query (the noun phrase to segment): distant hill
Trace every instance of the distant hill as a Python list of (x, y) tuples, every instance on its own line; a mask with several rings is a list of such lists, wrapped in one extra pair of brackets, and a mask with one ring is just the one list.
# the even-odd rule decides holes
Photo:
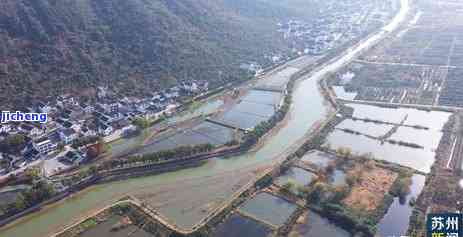
[(304, 8), (296, 7), (289, 2), (311, 2), (298, 0), (273, 1), (269, 0), (1, 0), (0, 8), (0, 106), (8, 107), (26, 104), (36, 98), (70, 92), (83, 96), (92, 96), (96, 85), (106, 85), (128, 94), (139, 94), (186, 79), (206, 79), (217, 84), (240, 77), (239, 64), (246, 61), (262, 60), (267, 53), (288, 52), (289, 49), (276, 31), (276, 25), (279, 20), (293, 16), (310, 17), (313, 5), (306, 4)]

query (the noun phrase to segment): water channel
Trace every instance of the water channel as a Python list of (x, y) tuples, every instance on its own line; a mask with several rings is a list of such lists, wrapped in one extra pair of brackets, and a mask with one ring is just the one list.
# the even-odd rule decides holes
[(317, 81), (329, 73), (338, 70), (361, 52), (367, 49), (387, 35), (387, 31), (397, 28), (405, 18), (409, 9), (408, 0), (401, 0), (402, 8), (400, 12), (384, 30), (348, 50), (346, 54), (329, 62), (314, 73), (297, 84), (293, 93), (293, 102), (290, 109), (288, 122), (256, 152), (226, 159), (217, 158), (209, 161), (208, 165), (158, 175), (127, 180), (99, 185), (90, 188), (72, 197), (48, 207), (37, 213), (30, 215), (7, 228), (0, 229), (0, 236), (26, 236), (30, 237), (39, 236), (46, 236), (78, 220), (81, 215), (89, 214), (93, 210), (112, 203), (121, 197), (138, 189), (142, 189), (148, 185), (169, 184), (174, 185), (182, 180), (213, 176), (218, 176), (225, 171), (239, 170), (248, 167), (255, 167), (261, 165), (267, 165), (276, 159), (295, 143), (303, 138), (313, 125), (325, 119), (328, 109), (318, 87)]

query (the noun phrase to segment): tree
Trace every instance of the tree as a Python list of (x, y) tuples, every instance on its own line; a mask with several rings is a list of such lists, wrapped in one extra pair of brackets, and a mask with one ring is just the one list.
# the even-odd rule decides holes
[(16, 211), (20, 211), (25, 209), (27, 206), (27, 205), (24, 195), (20, 193), (20, 195), (19, 193), (14, 204), (14, 208)]
[(298, 186), (297, 188), (298, 194), (302, 196), (303, 197), (308, 197), (308, 194), (309, 196), (311, 190), (310, 189), (309, 187), (302, 186)]
[(20, 151), (26, 144), (26, 138), (24, 135), (20, 134), (10, 134), (12, 135), (8, 135), (5, 139), (0, 142), (0, 152), (9, 153), (16, 153)]
[(284, 184), (281, 188), (282, 191), (288, 193), (289, 193), (294, 189), (295, 185), (293, 182), (289, 181), (288, 182)]
[(313, 187), (309, 195), (308, 196), (308, 200), (309, 202), (313, 202), (317, 203), (320, 202), (320, 201), (324, 195), (325, 191), (326, 193), (327, 187), (322, 183), (316, 183)]
[(141, 129), (145, 129), (149, 127), (151, 126), (149, 125), (151, 125), (149, 120), (145, 118), (141, 117), (138, 117), (134, 119), (132, 123), (133, 123), (133, 125), (137, 126), (137, 128)]
[(36, 167), (30, 167), (32, 168), (28, 168), (25, 172), (25, 175), (29, 178), (33, 180), (36, 180), (40, 178), (41, 171), (40, 168)]
[(352, 154), (352, 150), (349, 148), (343, 147), (339, 147), (336, 151), (336, 153), (339, 157), (350, 158)]

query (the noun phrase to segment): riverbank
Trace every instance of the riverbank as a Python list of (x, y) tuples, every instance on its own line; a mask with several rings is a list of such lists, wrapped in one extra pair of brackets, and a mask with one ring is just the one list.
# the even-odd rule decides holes
[[(169, 182), (181, 180), (178, 176), (190, 175), (188, 176), (203, 177), (209, 175), (219, 175), (224, 170), (235, 170), (244, 167), (254, 166), (260, 163), (264, 163), (268, 164), (268, 160), (274, 160), (279, 158), (274, 154), (284, 154), (286, 150), (291, 150), (293, 142), (301, 140), (307, 133), (308, 128), (312, 127), (316, 122), (326, 116), (325, 108), (321, 98), (313, 98), (317, 90), (318, 92), (318, 81), (328, 72), (332, 70), (349, 59), (341, 58), (339, 63), (333, 62), (337, 65), (327, 65), (325, 70), (319, 71), (305, 81), (311, 81), (300, 84), (303, 84), (294, 97), (295, 103), (292, 107), (292, 113), (298, 116), (289, 117), (289, 122), (263, 146), (251, 157), (246, 155), (239, 157), (233, 158), (233, 161), (227, 160), (217, 161), (206, 169), (192, 169), (175, 174), (171, 174), (148, 179), (145, 181), (150, 183), (145, 185), (150, 188), (159, 183), (168, 184)], [(39, 222), (28, 222), (29, 229), (23, 226), (22, 231), (37, 229), (38, 225), (34, 228), (33, 226), (42, 223), (49, 228), (55, 228), (57, 223), (63, 223), (58, 220), (69, 218), (64, 222), (69, 222), (74, 215), (71, 213), (83, 212), (97, 205), (98, 201), (94, 201), (104, 199), (106, 202), (111, 201), (111, 196), (117, 196), (117, 193), (126, 192), (127, 188), (117, 192), (114, 189), (123, 187), (120, 185), (113, 185), (110, 187), (106, 186), (100, 187), (98, 191), (81, 197), (80, 206), (76, 206), (77, 203), (66, 203), (66, 213), (61, 212), (59, 218), (56, 215), (57, 211), (52, 212), (56, 218), (51, 218), (50, 213), (47, 213), (47, 218), (43, 219)], [(25, 232), (18, 232), (12, 231), (8, 233), (18, 236), (30, 236), (40, 234), (36, 232), (27, 234)], [(145, 186), (142, 180), (138, 182), (131, 182), (123, 183), (126, 185), (133, 185), (133, 189)], [(347, 54), (347, 58), (352, 57), (356, 54)], [(311, 110), (309, 116), (307, 112), (309, 107)], [(240, 164), (231, 162), (239, 160)], [(62, 206), (60, 210), (65, 209)], [(313, 93), (311, 97), (309, 93)]]

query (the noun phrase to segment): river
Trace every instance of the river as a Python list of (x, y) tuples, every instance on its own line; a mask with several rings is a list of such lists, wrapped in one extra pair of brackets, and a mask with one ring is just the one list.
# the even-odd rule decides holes
[(293, 101), (288, 116), (288, 120), (282, 128), (265, 142), (256, 152), (231, 158), (223, 159), (219, 158), (211, 160), (205, 165), (198, 167), (158, 175), (132, 179), (94, 186), (74, 196), (20, 220), (16, 223), (7, 228), (3, 228), (0, 232), (0, 237), (46, 236), (76, 221), (78, 217), (89, 213), (96, 208), (100, 208), (113, 202), (122, 196), (130, 193), (137, 189), (155, 185), (173, 185), (184, 180), (198, 179), (211, 176), (220, 176), (222, 172), (232, 171), (269, 164), (277, 159), (296, 143), (301, 140), (314, 125), (324, 120), (328, 114), (329, 108), (319, 90), (317, 81), (329, 73), (339, 69), (362, 51), (367, 49), (388, 34), (385, 30), (390, 31), (398, 27), (400, 22), (404, 20), (409, 9), (408, 0), (401, 0), (402, 8), (392, 22), (381, 31), (351, 48), (343, 55), (323, 65), (320, 69), (296, 83), (295, 89), (293, 93)]

